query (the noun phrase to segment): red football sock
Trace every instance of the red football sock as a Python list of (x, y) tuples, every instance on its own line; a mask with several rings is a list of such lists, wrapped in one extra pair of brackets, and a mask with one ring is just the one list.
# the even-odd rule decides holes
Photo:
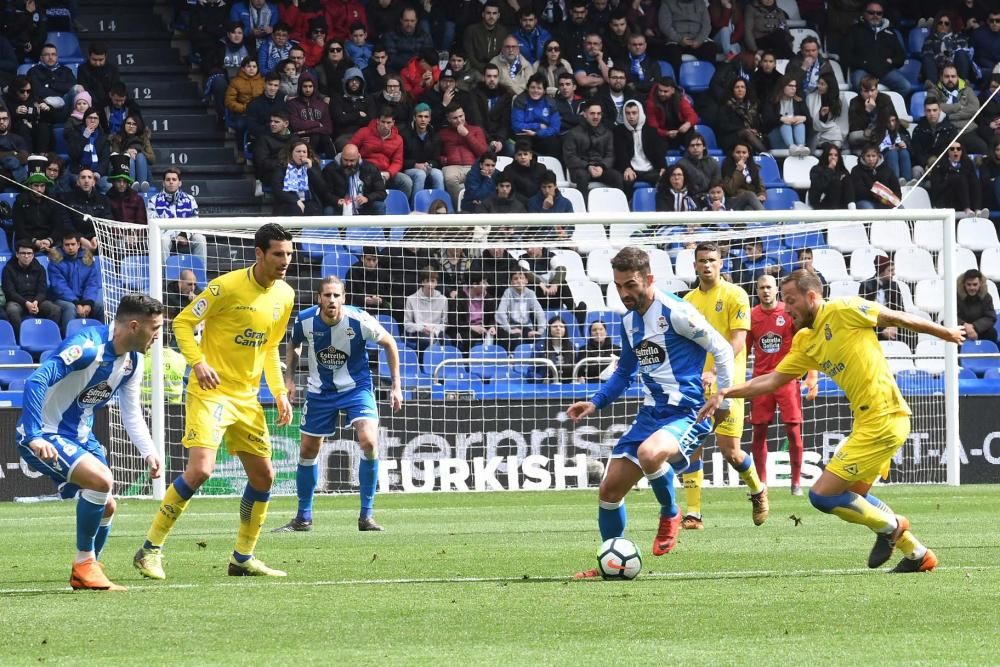
[(801, 424), (797, 423), (785, 424), (785, 430), (789, 445), (789, 457), (791, 469), (791, 483), (794, 487), (801, 484), (801, 471), (803, 460), (803, 454), (804, 448), (801, 433)]
[(752, 440), (751, 453), (753, 458), (753, 462), (760, 481), (765, 484), (767, 483), (767, 459), (768, 451), (767, 444), (768, 424), (752, 424)]

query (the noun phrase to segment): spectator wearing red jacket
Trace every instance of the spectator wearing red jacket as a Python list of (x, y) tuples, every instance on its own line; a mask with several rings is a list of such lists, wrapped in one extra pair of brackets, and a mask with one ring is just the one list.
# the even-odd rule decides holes
[(485, 134), (482, 128), (467, 123), (464, 109), (457, 104), (448, 109), (446, 116), (448, 126), (439, 133), (441, 148), (441, 162), (445, 186), (457, 208), (458, 196), (464, 184), (466, 176), (472, 166), (488, 148)]
[(684, 93), (671, 77), (662, 77), (651, 89), (645, 103), (645, 112), (648, 125), (657, 130), (658, 135), (666, 141), (669, 148), (684, 148), (687, 144), (688, 136), (698, 121), (698, 115)]
[(351, 26), (360, 22), (368, 32), (368, 22), (365, 7), (357, 0), (324, 0), (326, 23), (330, 31), (329, 37), (337, 40), (346, 41), (351, 37)]
[(438, 52), (433, 48), (422, 49), (418, 55), (413, 57), (401, 71), (401, 75), (403, 79), (404, 89), (417, 102), (425, 92), (433, 88), (437, 83), (440, 77), (440, 68), (438, 64)]
[(325, 13), (320, 0), (301, 0), (297, 3), (280, 4), (280, 19), (291, 27), (290, 39), (300, 43), (309, 39), (310, 21), (317, 18), (324, 19)]
[(391, 109), (384, 108), (379, 111), (379, 116), (357, 131), (351, 138), (350, 143), (357, 146), (363, 160), (376, 166), (380, 171), (387, 188), (400, 190), (409, 198), (412, 193), (412, 179), (403, 172), (403, 140), (395, 126), (395, 120)]
[(336, 153), (331, 137), (332, 131), (332, 123), (329, 105), (323, 101), (317, 91), (316, 80), (310, 72), (303, 72), (298, 81), (298, 95), (287, 102), (290, 123), (289, 128), (296, 137), (306, 138), (315, 152), (332, 159)]

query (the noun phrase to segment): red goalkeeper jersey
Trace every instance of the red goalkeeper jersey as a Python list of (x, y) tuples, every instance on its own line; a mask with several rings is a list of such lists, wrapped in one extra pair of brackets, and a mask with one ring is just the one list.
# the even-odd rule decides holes
[(789, 351), (795, 331), (791, 318), (785, 311), (784, 304), (779, 301), (773, 310), (764, 310), (759, 304), (751, 309), (751, 325), (747, 344), (752, 348), (754, 355), (753, 378), (772, 372)]

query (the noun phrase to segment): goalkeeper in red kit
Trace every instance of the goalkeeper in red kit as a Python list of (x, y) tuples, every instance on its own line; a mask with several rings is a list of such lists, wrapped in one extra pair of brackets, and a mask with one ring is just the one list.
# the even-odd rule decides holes
[[(768, 428), (778, 407), (789, 445), (789, 455), (791, 470), (791, 491), (793, 495), (802, 495), (801, 482), (801, 472), (803, 457), (801, 387), (798, 379), (784, 385), (774, 392), (752, 399), (750, 418), (752, 427), (752, 457), (759, 478), (763, 481), (767, 480), (766, 470), (768, 449), (767, 442)], [(759, 304), (751, 309), (751, 324), (747, 343), (754, 353), (753, 378), (772, 372), (789, 351), (795, 331), (790, 315), (786, 314), (784, 304), (777, 300), (777, 283), (773, 276), (764, 273), (756, 282)], [(817, 373), (812, 371), (806, 376), (807, 398), (811, 401), (817, 394)]]

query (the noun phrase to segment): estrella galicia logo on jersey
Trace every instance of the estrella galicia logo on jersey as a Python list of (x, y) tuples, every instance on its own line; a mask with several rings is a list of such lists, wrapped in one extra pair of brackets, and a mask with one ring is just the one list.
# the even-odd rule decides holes
[(347, 356), (343, 351), (331, 346), (317, 352), (317, 360), (324, 367), (332, 369), (339, 369), (347, 362)]
[(110, 400), (113, 390), (107, 382), (102, 382), (86, 389), (78, 396), (77, 401), (83, 406), (93, 406)]
[(265, 332), (259, 332), (247, 327), (242, 333), (237, 335), (234, 339), (234, 342), (238, 345), (249, 347), (260, 347), (266, 344)]
[(664, 315), (660, 315), (657, 320), (657, 325), (660, 331), (666, 331), (668, 327), (668, 323)]
[(640, 372), (647, 373), (654, 371), (662, 365), (666, 359), (665, 350), (655, 343), (649, 340), (644, 340), (634, 349), (638, 362)]
[(832, 340), (833, 334), (829, 324), (824, 324), (824, 336), (827, 341)]
[(759, 340), (759, 344), (762, 351), (766, 353), (773, 354), (779, 352), (782, 344), (782, 337), (779, 335), (772, 332), (768, 332)]
[(723, 308), (723, 302), (720, 298), (715, 305), (715, 311), (718, 312), (722, 312)]
[(82, 347), (79, 345), (72, 345), (60, 352), (59, 355), (66, 365), (70, 365), (82, 357)]
[(196, 317), (200, 318), (204, 316), (207, 311), (208, 307), (208, 301), (204, 298), (200, 298), (193, 304), (192, 310)]

